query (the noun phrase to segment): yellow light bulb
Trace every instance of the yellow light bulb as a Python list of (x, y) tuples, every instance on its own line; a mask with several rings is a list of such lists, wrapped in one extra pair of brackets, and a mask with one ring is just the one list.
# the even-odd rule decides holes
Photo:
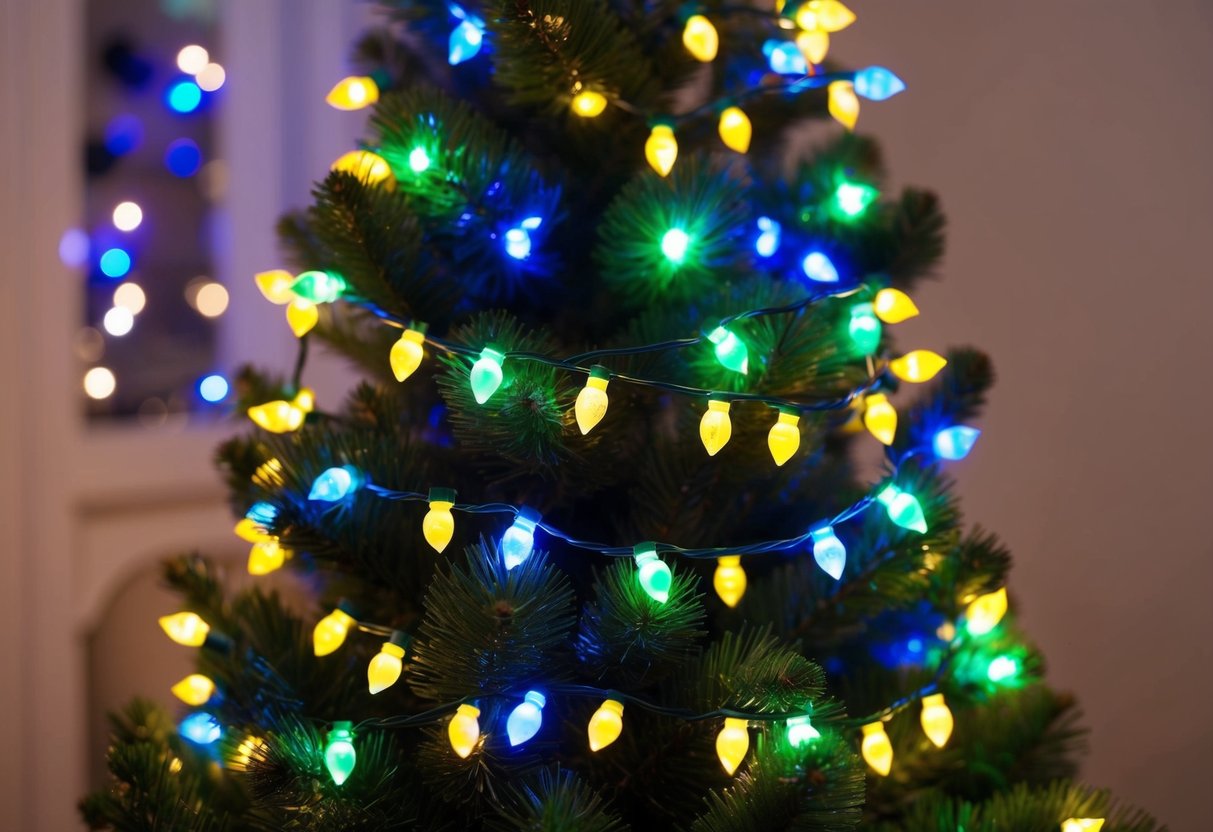
[(250, 575), (257, 576), (267, 575), (281, 568), (290, 551), (280, 545), (276, 538), (254, 543), (250, 551), (247, 563), (247, 570)]
[(192, 612), (181, 612), (159, 618), (159, 624), (169, 638), (178, 644), (185, 646), (200, 646), (205, 642), (210, 629), (209, 625), (199, 616)]
[(925, 734), (936, 747), (943, 748), (952, 734), (954, 723), (953, 715), (944, 700), (944, 694), (934, 694), (924, 697), (922, 702), (921, 723)]
[(452, 489), (436, 488), (429, 491), (429, 510), (423, 520), (422, 528), (425, 539), (437, 552), (441, 553), (449, 543), (453, 536), (454, 530), (454, 520), (450, 509), (454, 506), (455, 493)]
[(703, 415), (700, 425), (700, 437), (703, 444), (710, 456), (716, 455), (731, 438), (730, 402), (713, 398), (708, 401), (708, 409)]
[(306, 387), (302, 387), (294, 398), (292, 403), (298, 408), (306, 414), (314, 411), (315, 401), (315, 395), (314, 391)]
[(739, 153), (747, 153), (752, 137), (752, 125), (750, 119), (740, 107), (732, 106), (722, 111), (718, 125), (719, 136), (724, 144), (729, 148)]
[(836, 81), (828, 84), (828, 108), (832, 117), (850, 131), (854, 130), (859, 114), (860, 104), (852, 83), (848, 81)]
[(856, 17), (853, 12), (842, 3), (837, 0), (811, 0), (802, 5), (796, 15), (797, 25), (806, 30), (820, 30), (828, 32), (836, 32), (845, 28), (855, 21)]
[(375, 81), (369, 76), (350, 76), (341, 80), (330, 90), (325, 99), (328, 104), (339, 110), (350, 111), (361, 109), (377, 102), (379, 98), (379, 88)]
[(293, 402), (282, 400), (276, 400), (251, 407), (247, 411), (249, 417), (255, 424), (272, 433), (284, 433), (296, 430), (302, 426), (307, 413)]
[(587, 729), (590, 749), (595, 752), (610, 745), (618, 739), (622, 731), (622, 716), (624, 707), (621, 701), (610, 699), (606, 699), (590, 719)]
[(898, 418), (895, 410), (884, 394), (876, 393), (867, 396), (863, 420), (869, 432), (883, 444), (891, 445), (895, 438)]
[(609, 401), (606, 391), (609, 380), (607, 370), (596, 366), (592, 370), (585, 387), (579, 392), (574, 408), (576, 421), (582, 434), (586, 435), (591, 430), (603, 419), (608, 408)]
[(461, 704), (452, 718), (448, 726), (448, 736), (452, 749), (462, 758), (467, 758), (472, 752), (480, 738), (480, 729), (478, 719), (480, 712), (478, 708), (469, 704)]
[(718, 757), (727, 774), (732, 776), (747, 754), (750, 742), (746, 720), (738, 718), (726, 718), (724, 727), (717, 736), (716, 747)]
[(593, 90), (582, 90), (573, 97), (571, 104), (573, 112), (579, 116), (586, 118), (594, 118), (602, 114), (606, 109), (608, 102), (607, 98), (601, 93)]
[(313, 637), (314, 655), (319, 656), (329, 655), (341, 647), (345, 640), (350, 628), (356, 624), (355, 619), (342, 609), (337, 608), (318, 622), (314, 628)]
[(301, 298), (294, 298), (289, 303), (286, 310), (286, 318), (291, 331), (297, 338), (301, 338), (317, 325), (319, 318), (319, 312), (316, 304)]
[(682, 38), (684, 45), (696, 59), (702, 62), (710, 62), (716, 58), (719, 47), (719, 36), (715, 27), (707, 17), (696, 14), (688, 18), (683, 33)]
[(890, 772), (893, 759), (893, 750), (890, 740), (885, 731), (883, 723), (879, 721), (862, 726), (863, 737), (861, 749), (863, 757), (870, 767), (882, 776), (887, 776)]
[(422, 331), (407, 328), (390, 350), (389, 359), (392, 370), (397, 380), (403, 383), (420, 365), (424, 356), (423, 346), (425, 337)]
[(370, 662), (368, 666), (368, 678), (369, 690), (370, 694), (376, 694), (392, 686), (400, 677), (402, 673), (402, 663), (405, 653), (404, 647), (390, 641), (383, 643), (381, 650)]
[(809, 64), (817, 65), (823, 62), (828, 52), (830, 41), (828, 33), (823, 30), (815, 30), (801, 31), (797, 36), (795, 42), (802, 55)]
[(796, 453), (800, 444), (800, 433), (798, 428), (799, 416), (796, 412), (780, 411), (777, 422), (771, 428), (768, 435), (768, 447), (777, 466), (782, 466)]
[(376, 154), (365, 150), (354, 150), (344, 154), (332, 163), (331, 170), (347, 172), (353, 175), (361, 181), (369, 185), (374, 185), (386, 183), (385, 187), (389, 190), (395, 189), (396, 181), (387, 160)]
[(740, 556), (733, 555), (718, 557), (718, 564), (713, 576), (713, 586), (718, 595), (727, 606), (734, 607), (739, 603), (747, 588), (747, 579), (746, 574), (740, 563)]
[(272, 540), (273, 536), (267, 533), (264, 527), (248, 517), (241, 519), (236, 525), (234, 529), (236, 535), (247, 542), (254, 543), (262, 542)]
[(947, 363), (946, 359), (931, 350), (918, 349), (913, 351), (890, 362), (890, 370), (899, 378), (908, 382), (925, 382), (934, 377)]
[(212, 696), (215, 690), (215, 683), (208, 677), (202, 674), (195, 673), (185, 677), (171, 687), (171, 692), (188, 706), (203, 706)]
[(276, 305), (285, 305), (295, 297), (290, 287), (295, 278), (290, 272), (280, 269), (261, 272), (254, 274), (254, 280), (258, 288), (266, 299)]
[(269, 747), (263, 739), (250, 734), (240, 743), (233, 755), (231, 762), (231, 768), (238, 770), (246, 770), (253, 759), (265, 759)]
[(668, 175), (674, 166), (678, 153), (678, 145), (673, 130), (669, 125), (659, 124), (653, 127), (645, 145), (645, 156), (650, 165), (660, 176), (664, 177)]
[(874, 313), (884, 322), (890, 324), (896, 324), (919, 315), (919, 310), (909, 296), (899, 290), (891, 288), (881, 289), (876, 295), (873, 304)]
[(1102, 818), (1071, 818), (1062, 822), (1061, 828), (1062, 832), (1100, 832), (1106, 820)]
[(978, 636), (988, 633), (1002, 620), (1008, 609), (1008, 599), (1005, 587), (996, 591), (978, 597), (969, 604), (965, 612), (966, 628), (971, 635)]

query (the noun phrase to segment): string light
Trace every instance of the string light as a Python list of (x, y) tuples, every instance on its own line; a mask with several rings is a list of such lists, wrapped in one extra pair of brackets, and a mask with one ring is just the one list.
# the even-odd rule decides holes
[(771, 428), (768, 434), (768, 447), (777, 466), (783, 466), (798, 450), (800, 443), (800, 432), (798, 426), (800, 415), (794, 411), (786, 408), (780, 408), (777, 421)]
[(932, 447), (936, 456), (940, 458), (955, 461), (964, 459), (970, 452), (982, 432), (978, 429), (966, 426), (953, 426), (937, 431), (932, 440)]
[(584, 118), (595, 118), (603, 113), (608, 103), (607, 98), (599, 92), (592, 90), (583, 90), (572, 97), (571, 108), (575, 114)]
[(1100, 832), (1105, 822), (1104, 818), (1071, 818), (1062, 822), (1061, 827), (1061, 832)]
[(324, 756), (325, 764), (334, 783), (339, 787), (346, 782), (355, 768), (357, 757), (353, 742), (354, 736), (351, 721), (336, 721), (327, 735)]
[(849, 131), (853, 131), (858, 120), (860, 105), (852, 83), (847, 81), (836, 81), (828, 84), (828, 109), (831, 116)]
[(455, 66), (476, 56), (480, 51), (483, 43), (484, 33), (483, 25), (477, 18), (467, 15), (465, 19), (455, 27), (449, 38), (448, 51), (448, 61), (450, 65)]
[(811, 65), (816, 65), (823, 62), (828, 52), (830, 42), (829, 33), (821, 30), (800, 31), (796, 36), (795, 44), (806, 62)]
[(899, 378), (907, 382), (918, 383), (928, 381), (940, 372), (947, 363), (946, 359), (931, 350), (918, 349), (891, 361), (889, 365), (891, 371)]
[(906, 86), (902, 80), (888, 69), (878, 66), (871, 66), (857, 72), (853, 83), (855, 91), (860, 95), (870, 100), (877, 101), (883, 101), (905, 90)]
[(503, 236), (505, 248), (508, 255), (517, 260), (524, 260), (530, 257), (532, 249), (532, 240), (529, 232), (536, 229), (542, 224), (542, 217), (533, 216), (525, 219), (517, 226), (507, 230)]
[(700, 438), (709, 455), (714, 456), (726, 445), (731, 436), (730, 402), (713, 397), (709, 399), (708, 408), (703, 415), (700, 424)]
[(672, 584), (672, 574), (668, 565), (657, 556), (655, 543), (645, 542), (633, 547), (634, 560), (638, 570), (637, 575), (641, 587), (649, 596), (660, 604), (666, 603)]
[(678, 153), (678, 145), (672, 127), (666, 124), (657, 124), (652, 127), (651, 132), (645, 144), (645, 153), (646, 159), (650, 165), (660, 176), (664, 177), (668, 175), (674, 166)]
[(420, 146), (412, 149), (408, 156), (408, 161), (410, 169), (415, 173), (419, 174), (424, 172), (431, 166), (431, 160), (425, 148)]
[(622, 731), (622, 718), (624, 707), (623, 702), (607, 698), (590, 719), (587, 730), (590, 750), (596, 752), (610, 745), (618, 739)]
[(891, 445), (895, 438), (898, 419), (896, 411), (883, 393), (874, 393), (867, 396), (865, 402), (865, 409), (863, 418), (865, 426), (874, 437), (884, 445)]
[(588, 434), (605, 416), (609, 402), (606, 392), (609, 381), (609, 371), (601, 365), (595, 365), (591, 369), (586, 385), (579, 393), (575, 405), (575, 418), (582, 435)]
[(203, 745), (208, 745), (218, 740), (222, 732), (221, 727), (216, 719), (212, 714), (205, 712), (196, 712), (183, 719), (179, 726), (179, 732), (182, 737), (196, 744)]
[(542, 517), (539, 513), (527, 507), (522, 507), (513, 523), (503, 535), (500, 546), (504, 564), (507, 570), (511, 570), (525, 562), (532, 554), (534, 542), (534, 532), (537, 524)]
[(416, 325), (417, 327), (405, 329), (401, 336), (390, 350), (389, 359), (390, 365), (394, 375), (399, 382), (403, 382), (417, 370), (424, 358), (425, 325)]
[(928, 739), (938, 748), (944, 748), (952, 733), (954, 725), (954, 718), (945, 701), (942, 693), (925, 696), (922, 701), (921, 724)]
[(869, 356), (875, 353), (879, 346), (882, 333), (882, 326), (880, 320), (876, 315), (872, 303), (856, 303), (851, 307), (848, 325), (848, 335), (859, 353), (864, 356)]
[(722, 326), (718, 326), (706, 336), (715, 346), (714, 350), (717, 360), (726, 368), (744, 375), (748, 373), (748, 348), (744, 341), (730, 330)]
[(454, 530), (454, 520), (451, 512), (456, 496), (454, 489), (438, 487), (430, 489), (428, 497), (429, 509), (423, 520), (422, 528), (424, 537), (431, 547), (440, 553), (446, 548), (453, 536)]
[(470, 384), (475, 400), (481, 405), (485, 404), (502, 383), (504, 377), (502, 365), (506, 355), (490, 347), (485, 347), (477, 360), (473, 365), (470, 372)]
[(861, 183), (843, 182), (837, 186), (832, 198), (832, 208), (836, 216), (844, 221), (851, 221), (859, 218), (879, 196), (879, 192), (873, 187)]
[(818, 566), (835, 580), (840, 580), (846, 564), (846, 549), (837, 536), (832, 526), (827, 525), (810, 531), (810, 536), (813, 542), (813, 550), (814, 558)]
[(838, 32), (852, 24), (856, 18), (854, 13), (842, 3), (837, 0), (809, 0), (798, 8), (795, 19), (798, 26), (805, 30), (817, 30), (832, 33)]
[(339, 275), (332, 272), (316, 270), (309, 270), (298, 275), (290, 287), (295, 295), (313, 303), (330, 303), (339, 299), (347, 287), (346, 281)]
[(315, 626), (313, 633), (314, 654), (318, 657), (329, 655), (341, 647), (345, 640), (350, 629), (357, 623), (353, 615), (353, 610), (346, 601), (342, 600), (332, 612), (320, 620)]
[(390, 640), (383, 643), (380, 652), (373, 657), (368, 666), (368, 680), (369, 692), (373, 695), (379, 693), (395, 684), (402, 674), (404, 658), (409, 637), (401, 631), (396, 630), (391, 633)]
[(805, 57), (795, 43), (769, 40), (763, 44), (763, 51), (768, 60), (768, 64), (772, 72), (782, 75), (805, 75), (808, 71), (808, 67)]
[(309, 301), (299, 298), (294, 298), (288, 304), (286, 310), (286, 317), (291, 331), (297, 338), (301, 338), (315, 327), (319, 320), (319, 312), (317, 306)]
[(313, 410), (314, 394), (309, 388), (302, 388), (292, 400), (275, 400), (248, 408), (247, 414), (252, 421), (260, 427), (272, 433), (287, 433), (298, 429), (304, 422), (308, 413)]
[(194, 647), (201, 646), (206, 640), (211, 627), (196, 613), (183, 611), (171, 615), (160, 617), (158, 623), (171, 640), (180, 645)]
[(889, 738), (882, 722), (877, 721), (863, 726), (862, 731), (863, 736), (861, 747), (862, 755), (869, 766), (880, 775), (887, 776), (891, 769), (893, 758), (893, 749)]
[(661, 240), (661, 249), (666, 258), (675, 264), (681, 264), (685, 259), (691, 240), (690, 236), (681, 228), (673, 228), (666, 231)]
[(721, 112), (718, 124), (718, 133), (723, 143), (730, 149), (743, 154), (748, 151), (752, 138), (752, 124), (749, 118), (743, 110), (736, 106), (730, 106)]
[(309, 492), (308, 499), (317, 501), (336, 502), (342, 500), (361, 486), (363, 478), (357, 468), (349, 465), (337, 467), (330, 467), (316, 477)]
[(819, 251), (809, 251), (802, 260), (802, 270), (808, 279), (821, 283), (839, 283), (839, 275), (837, 269), (828, 256)]
[(885, 288), (876, 293), (873, 303), (873, 308), (876, 315), (884, 322), (890, 324), (896, 324), (917, 316), (920, 312), (909, 296), (899, 290), (891, 288)]
[(295, 297), (290, 287), (295, 278), (289, 271), (279, 269), (257, 272), (254, 276), (254, 281), (262, 295), (269, 301), (276, 305), (286, 305)]
[(820, 738), (820, 733), (812, 726), (808, 714), (787, 719), (786, 738), (789, 744), (796, 748), (802, 748), (814, 739)]
[(755, 250), (758, 255), (765, 258), (773, 256), (779, 248), (781, 236), (781, 224), (767, 216), (762, 216), (757, 219), (757, 223), (760, 233), (755, 242)]
[(987, 668), (987, 678), (992, 682), (998, 683), (1011, 679), (1019, 673), (1020, 669), (1019, 663), (1015, 658), (1008, 656), (998, 656), (990, 662)]
[(748, 723), (745, 719), (726, 717), (724, 721), (724, 726), (718, 735), (716, 741), (716, 750), (722, 766), (728, 775), (733, 775), (748, 753), (749, 745)]
[(247, 563), (247, 570), (250, 575), (261, 576), (271, 573), (282, 567), (289, 551), (280, 545), (277, 539), (270, 539), (256, 542), (252, 546)]
[(334, 85), (325, 98), (326, 103), (339, 110), (353, 111), (373, 105), (379, 100), (380, 90), (374, 79), (368, 76), (347, 76)]
[(480, 729), (478, 719), (480, 711), (477, 707), (471, 704), (464, 703), (459, 706), (448, 726), (448, 736), (451, 747), (459, 757), (466, 759), (475, 747), (480, 737)]
[(506, 725), (507, 735), (511, 746), (517, 746), (533, 738), (541, 728), (542, 722), (542, 711), (546, 704), (546, 699), (540, 691), (530, 690), (525, 693), (523, 702), (514, 708), (508, 716)]
[(918, 500), (911, 494), (900, 489), (895, 484), (890, 483), (876, 495), (876, 500), (886, 507), (887, 513), (891, 521), (900, 527), (923, 533), (927, 531), (927, 526), (922, 508)]
[(713, 587), (722, 601), (731, 608), (736, 607), (746, 591), (747, 585), (747, 576), (741, 565), (741, 557), (736, 555), (718, 557), (713, 579)]
[(719, 46), (719, 36), (715, 27), (707, 17), (696, 13), (687, 19), (682, 36), (683, 44), (695, 59), (705, 63), (713, 61), (717, 57)]
[(971, 602), (968, 606), (965, 613), (965, 626), (969, 634), (973, 636), (981, 636), (987, 634), (999, 624), (1008, 610), (1008, 598), (1006, 588), (1004, 587), (994, 592), (982, 595)]
[(189, 675), (172, 685), (171, 692), (179, 699), (186, 704), (195, 707), (203, 705), (210, 700), (214, 693), (216, 686), (212, 679), (202, 674), (196, 673)]
[(394, 187), (396, 183), (390, 166), (384, 158), (374, 153), (364, 150), (354, 150), (344, 154), (332, 163), (331, 170), (350, 173), (363, 182), (369, 185), (388, 184), (389, 188)]

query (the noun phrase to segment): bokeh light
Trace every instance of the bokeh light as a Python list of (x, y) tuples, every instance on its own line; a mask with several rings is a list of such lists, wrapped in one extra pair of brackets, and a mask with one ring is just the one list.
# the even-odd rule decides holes
[(208, 65), (210, 59), (208, 51), (202, 46), (195, 44), (184, 46), (177, 54), (176, 62), (179, 69), (183, 72), (190, 75), (196, 75)]
[(132, 231), (139, 227), (143, 219), (143, 212), (140, 206), (132, 201), (124, 201), (115, 206), (112, 217), (114, 225), (119, 231)]
[(124, 250), (120, 248), (110, 248), (102, 254), (99, 261), (100, 268), (103, 274), (111, 278), (120, 278), (124, 276), (130, 271), (132, 263), (130, 255)]
[(225, 377), (219, 374), (212, 374), (200, 379), (198, 386), (198, 391), (203, 400), (212, 403), (218, 403), (227, 397), (229, 390), (229, 384)]
[(198, 313), (205, 317), (212, 318), (218, 317), (226, 311), (229, 301), (229, 295), (226, 289), (219, 283), (212, 281), (194, 281), (187, 288), (187, 298)]
[(115, 156), (121, 156), (131, 152), (141, 144), (143, 136), (143, 127), (141, 121), (135, 116), (131, 114), (121, 114), (110, 120), (105, 129), (105, 137), (104, 141), (106, 149)]
[(86, 232), (78, 228), (68, 228), (61, 237), (58, 250), (61, 261), (69, 267), (80, 267), (86, 263), (89, 255), (90, 241)]
[(146, 304), (146, 294), (138, 284), (127, 282), (118, 287), (115, 291), (113, 297), (113, 306), (127, 309), (133, 315), (139, 314), (144, 308)]
[(225, 82), (226, 78), (226, 73), (223, 67), (217, 63), (208, 63), (196, 76), (195, 80), (200, 89), (206, 92), (213, 92), (219, 90)]
[(103, 328), (111, 335), (119, 337), (126, 335), (132, 330), (134, 323), (134, 315), (128, 308), (120, 306), (115, 306), (108, 310), (103, 319)]
[(183, 178), (193, 176), (198, 170), (201, 165), (201, 153), (196, 143), (189, 139), (184, 138), (176, 140), (169, 144), (165, 154), (165, 166), (175, 175)]
[(170, 109), (181, 114), (187, 114), (196, 110), (202, 102), (202, 91), (198, 84), (191, 80), (179, 80), (170, 85), (166, 93), (166, 102)]
[(113, 394), (116, 388), (116, 379), (112, 371), (104, 367), (94, 367), (85, 374), (83, 381), (83, 386), (86, 394), (91, 398), (98, 400), (106, 399)]

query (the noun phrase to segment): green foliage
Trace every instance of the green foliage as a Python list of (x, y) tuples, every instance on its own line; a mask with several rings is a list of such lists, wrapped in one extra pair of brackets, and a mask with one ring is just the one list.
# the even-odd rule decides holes
[(601, 797), (571, 771), (558, 768), (540, 770), (535, 776), (523, 780), (517, 787), (518, 798), (506, 804), (500, 816), (488, 819), (485, 828), (491, 832), (588, 832), (622, 832), (626, 828), (617, 816), (609, 810)]

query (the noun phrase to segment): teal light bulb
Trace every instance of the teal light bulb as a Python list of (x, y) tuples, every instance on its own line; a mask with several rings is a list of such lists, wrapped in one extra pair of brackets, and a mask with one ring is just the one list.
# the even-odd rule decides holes
[(846, 564), (846, 551), (845, 547), (836, 535), (832, 526), (827, 525), (810, 531), (810, 535), (813, 542), (813, 552), (815, 560), (820, 568), (836, 580), (840, 579)]
[(878, 66), (871, 66), (857, 72), (853, 82), (855, 92), (861, 96), (874, 101), (882, 101), (905, 90), (906, 85), (898, 76), (886, 68)]
[(877, 500), (885, 506), (890, 520), (898, 526), (924, 534), (928, 529), (922, 508), (917, 498), (890, 483), (877, 496)]
[(690, 236), (683, 230), (679, 228), (673, 228), (664, 233), (661, 242), (661, 248), (663, 253), (672, 263), (681, 264), (685, 259), (690, 243)]
[(541, 519), (539, 513), (527, 507), (522, 507), (514, 522), (503, 535), (500, 548), (504, 563), (507, 570), (511, 570), (526, 561), (532, 553), (534, 542), (534, 533), (537, 523)]
[(361, 477), (358, 471), (352, 466), (332, 467), (321, 473), (314, 481), (308, 496), (309, 500), (332, 502), (340, 501), (358, 488), (361, 483)]
[(719, 362), (726, 368), (742, 374), (748, 374), (748, 347), (736, 334), (722, 326), (718, 326), (706, 336), (715, 346), (715, 355)]
[(809, 715), (790, 718), (787, 722), (786, 737), (789, 744), (797, 748), (801, 748), (811, 741), (820, 738), (820, 733), (811, 725)]
[(339, 721), (334, 723), (326, 738), (327, 742), (324, 754), (326, 766), (335, 784), (341, 786), (348, 778), (356, 765), (356, 752), (353, 745), (352, 723), (348, 721)]
[(634, 546), (634, 557), (638, 570), (638, 579), (645, 592), (657, 602), (663, 604), (668, 600), (672, 582), (672, 574), (668, 565), (657, 557), (655, 543), (642, 543)]
[(514, 708), (507, 719), (506, 729), (511, 746), (517, 746), (534, 737), (540, 729), (542, 724), (542, 710), (546, 704), (546, 699), (543, 694), (537, 691), (531, 690), (524, 695), (524, 701)]
[(869, 356), (875, 353), (879, 346), (882, 332), (882, 324), (877, 316), (871, 303), (858, 303), (851, 307), (848, 328), (848, 333), (855, 346), (862, 355)]
[(291, 285), (291, 291), (297, 296), (313, 303), (330, 303), (336, 301), (340, 297), (347, 287), (346, 281), (340, 276), (331, 272), (313, 270), (304, 272), (297, 277)]
[(479, 404), (484, 404), (500, 386), (503, 380), (502, 362), (506, 359), (502, 352), (486, 346), (482, 351), (480, 356), (471, 368), (470, 377), (470, 384), (474, 397)]

